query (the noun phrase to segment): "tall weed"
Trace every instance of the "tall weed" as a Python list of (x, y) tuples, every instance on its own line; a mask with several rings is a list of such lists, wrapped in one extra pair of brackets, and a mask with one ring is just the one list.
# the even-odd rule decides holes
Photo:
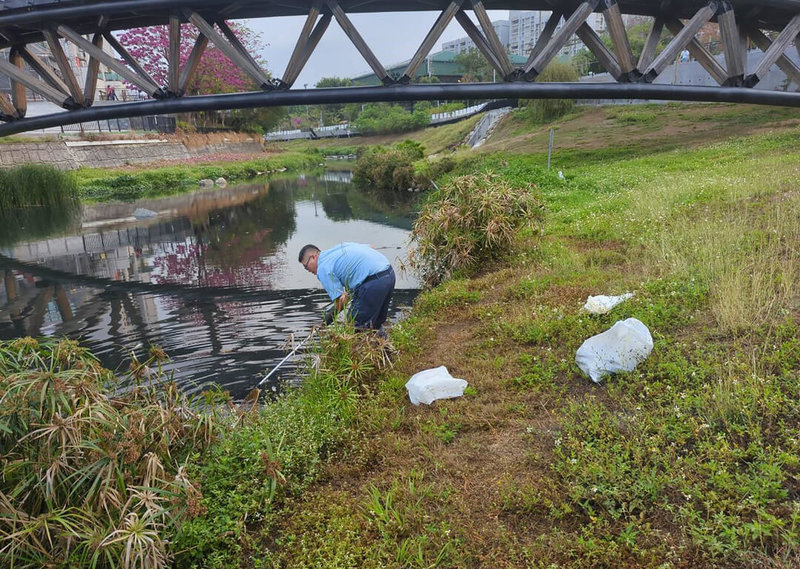
[(696, 276), (709, 287), (712, 311), (722, 331), (735, 333), (751, 329), (781, 318), (791, 309), (800, 289), (800, 230), (797, 223), (800, 208), (791, 194), (778, 206), (765, 211), (743, 203), (715, 208), (706, 208), (663, 225), (654, 240), (649, 242), (652, 257), (658, 260), (665, 269), (688, 278)]
[(0, 170), (0, 211), (7, 211), (15, 209), (36, 206), (59, 207), (72, 204), (77, 201), (78, 195), (76, 178), (70, 173), (61, 171), (49, 165), (27, 164), (7, 170)]
[(475, 269), (482, 261), (494, 258), (509, 250), (519, 230), (526, 229), (541, 232), (544, 207), (536, 186), (531, 183), (513, 186), (498, 174), (488, 172), (479, 174), (462, 176), (451, 179), (429, 197), (413, 227), (411, 236), (412, 246), (409, 255), (409, 266), (419, 274), (426, 285), (433, 286), (450, 276), (454, 271)]

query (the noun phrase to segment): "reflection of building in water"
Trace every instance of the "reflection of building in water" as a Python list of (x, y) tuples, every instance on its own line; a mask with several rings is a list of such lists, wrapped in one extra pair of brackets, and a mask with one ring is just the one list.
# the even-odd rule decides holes
[[(140, 226), (111, 229), (92, 233), (35, 241), (19, 244), (1, 251), (2, 254), (20, 261), (33, 263), (76, 274), (89, 274), (114, 280), (133, 280), (133, 275), (137, 275), (135, 279), (146, 283), (145, 274), (141, 274), (144, 267), (142, 257), (145, 248), (151, 249), (161, 243), (183, 240), (193, 234), (191, 222), (185, 218), (178, 218), (170, 221), (154, 224), (144, 227)], [(134, 264), (132, 257), (140, 261)]]
[(109, 293), (99, 289), (54, 281), (9, 269), (2, 271), (3, 279), (0, 289), (0, 338), (10, 338), (28, 335), (69, 336), (85, 329), (86, 323), (106, 322), (104, 326), (95, 329), (83, 338), (89, 342), (134, 336), (146, 332), (151, 334), (158, 331), (163, 316), (154, 295)]

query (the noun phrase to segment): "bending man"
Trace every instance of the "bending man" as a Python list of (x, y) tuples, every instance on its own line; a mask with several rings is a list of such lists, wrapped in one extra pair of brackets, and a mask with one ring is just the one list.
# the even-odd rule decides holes
[(305, 269), (315, 274), (333, 302), (337, 313), (344, 309), (350, 296), (352, 296), (351, 314), (357, 329), (379, 329), (387, 317), (389, 304), (395, 284), (395, 275), (390, 263), (384, 255), (367, 245), (349, 242), (345, 242), (323, 251), (314, 245), (308, 244), (301, 249), (298, 259)]

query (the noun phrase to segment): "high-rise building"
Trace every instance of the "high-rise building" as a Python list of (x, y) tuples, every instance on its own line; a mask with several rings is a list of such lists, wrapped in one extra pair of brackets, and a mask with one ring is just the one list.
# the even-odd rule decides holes
[[(499, 20), (492, 23), (501, 43), (509, 53), (521, 56), (527, 56), (540, 37), (548, 20), (551, 15), (551, 11), (531, 11), (511, 10), (508, 20)], [(468, 36), (442, 43), (442, 50), (460, 53), (476, 47), (473, 41)], [(573, 56), (584, 47), (583, 43), (574, 35), (560, 51), (560, 55)], [(606, 30), (605, 20), (600, 13), (592, 13), (586, 21), (596, 32), (601, 33)], [(563, 18), (558, 25), (557, 30), (563, 26)]]
[[(465, 36), (458, 39), (442, 43), (441, 51), (449, 51), (458, 54), (477, 47), (470, 37)], [(491, 23), (502, 45), (508, 47), (510, 39), (510, 22), (507, 20), (498, 20)]]

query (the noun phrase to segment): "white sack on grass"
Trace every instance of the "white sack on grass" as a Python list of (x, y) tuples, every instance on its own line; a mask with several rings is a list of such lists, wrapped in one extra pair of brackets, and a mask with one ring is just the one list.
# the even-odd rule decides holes
[(438, 399), (461, 397), (468, 384), (465, 380), (452, 377), (444, 365), (436, 368), (424, 370), (413, 375), (405, 385), (408, 391), (411, 403), (416, 405), (420, 403), (429, 404)]
[(603, 376), (624, 371), (628, 372), (633, 370), (639, 363), (647, 358), (653, 349), (653, 341), (649, 330), (642, 322), (634, 318), (629, 318), (623, 321), (618, 321), (608, 330), (586, 340), (576, 352), (576, 363), (583, 373), (598, 383)]
[(596, 295), (598, 296), (589, 296), (583, 308), (593, 314), (604, 314), (608, 312), (617, 305), (626, 300), (633, 297), (634, 293), (631, 292), (616, 296)]

